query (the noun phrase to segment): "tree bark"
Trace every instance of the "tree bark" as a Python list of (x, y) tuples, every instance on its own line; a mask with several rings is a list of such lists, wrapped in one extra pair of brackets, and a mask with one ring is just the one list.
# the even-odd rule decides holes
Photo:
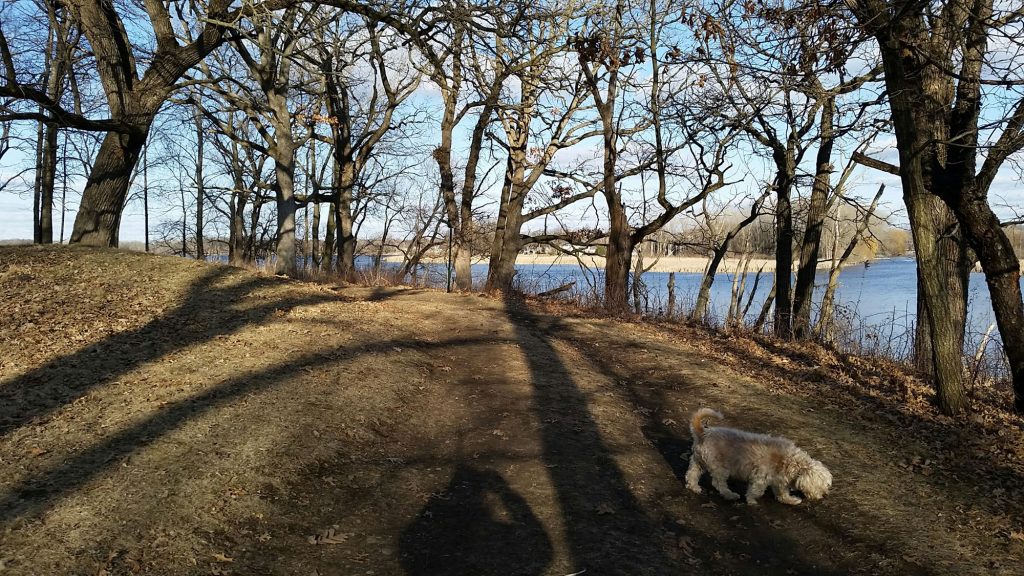
[(795, 169), (792, 165), (791, 158), (787, 157), (781, 161), (783, 167), (778, 173), (776, 179), (776, 252), (775, 289), (774, 334), (781, 338), (788, 339), (792, 337), (792, 291), (791, 293), (793, 259), (792, 252), (794, 235), (792, 217), (791, 194), (795, 179)]
[[(132, 172), (138, 161), (156, 110), (146, 106), (123, 120), (129, 122), (134, 129), (129, 133), (110, 132), (105, 136), (94, 161), (92, 170), (87, 180), (70, 239), (71, 244), (116, 247), (119, 242), (119, 234), (122, 212), (127, 198)], [(161, 104), (164, 98), (158, 98)]]
[(821, 137), (816, 157), (816, 171), (809, 204), (794, 294), (793, 315), (793, 333), (796, 338), (808, 338), (811, 334), (811, 313), (821, 238), (826, 214), (828, 195), (830, 191), (831, 154), (834, 142), (833, 120), (834, 116), (834, 96), (830, 96), (823, 104), (820, 126)]

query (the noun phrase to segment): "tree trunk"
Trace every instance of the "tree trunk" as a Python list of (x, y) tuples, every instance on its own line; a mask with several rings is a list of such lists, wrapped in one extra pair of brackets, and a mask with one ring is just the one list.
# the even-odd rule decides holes
[(335, 165), (338, 169), (338, 200), (335, 205), (336, 213), (338, 258), (337, 269), (340, 276), (347, 281), (353, 281), (355, 273), (355, 267), (356, 239), (354, 231), (354, 221), (352, 213), (353, 193), (355, 182), (355, 166), (351, 160), (347, 160), (342, 163), (336, 161)]
[[(605, 281), (605, 308), (613, 312), (622, 312), (628, 309), (628, 283), (633, 246), (624, 208), (618, 198), (617, 193), (608, 194), (610, 218), (610, 228), (606, 250)], [(615, 187), (614, 177), (605, 176), (605, 185)]]
[(729, 245), (727, 242), (723, 242), (714, 252), (702, 279), (695, 306), (690, 315), (690, 319), (697, 322), (704, 322), (707, 318), (707, 310), (710, 300), (710, 292), (714, 282), (717, 271), (727, 252)]
[(312, 226), (311, 230), (312, 240), (312, 258), (314, 266), (317, 270), (321, 269), (323, 258), (320, 244), (319, 235), (321, 211), (319, 202), (314, 202), (313, 207)]
[(296, 204), (294, 196), (293, 167), (287, 163), (275, 161), (275, 172), (277, 179), (276, 193), (277, 197), (277, 236), (275, 273), (292, 277), (297, 275), (296, 235), (295, 222)]
[(522, 212), (527, 192), (522, 185), (525, 174), (524, 163), (525, 153), (518, 149), (514, 149), (509, 154), (494, 235), (492, 241), (486, 286), (486, 290), (501, 290), (506, 291), (510, 289), (515, 275), (515, 264), (522, 242), (520, 237), (523, 220)]
[(232, 192), (233, 197), (230, 208), (231, 217), (229, 233), (229, 263), (234, 266), (244, 266), (246, 263), (244, 213), (246, 206), (246, 195), (237, 190)]
[(961, 224), (965, 226), (967, 235), (983, 269), (1003, 347), (1009, 361), (1014, 393), (1014, 407), (1020, 413), (1024, 413), (1024, 313), (1020, 283), (1020, 264), (1011, 243), (1002, 229), (999, 219), (984, 200), (973, 201), (967, 200), (957, 205), (956, 213)]
[(323, 270), (330, 273), (334, 268), (334, 264), (336, 244), (336, 203), (331, 202), (329, 205), (325, 236), (323, 247)]
[(49, 123), (44, 128), (43, 148), (41, 152), (42, 168), (42, 173), (39, 181), (40, 185), (39, 198), (39, 242), (43, 244), (51, 244), (53, 240), (53, 205), (57, 158), (58, 127), (54, 123)]
[(275, 274), (297, 277), (296, 204), (294, 192), (295, 157), (295, 146), (291, 130), (291, 117), (285, 91), (288, 87), (279, 85), (274, 89), (265, 91), (272, 112), (271, 123), (274, 129), (274, 140), (270, 154), (275, 163), (277, 212), (277, 238)]
[(776, 178), (776, 250), (775, 291), (774, 334), (781, 338), (788, 339), (792, 337), (792, 296), (791, 291), (793, 258), (792, 253), (794, 235), (793, 231), (791, 197), (791, 193), (795, 179), (794, 171), (789, 170), (787, 158), (787, 168), (779, 172)]
[(71, 235), (70, 243), (97, 246), (117, 247), (119, 242), (119, 232), (123, 208), (127, 199), (132, 172), (139, 159), (151, 125), (154, 112), (143, 111), (123, 120), (130, 121), (134, 130), (128, 134), (113, 132), (107, 133), (96, 156), (92, 170), (87, 180)]
[(834, 97), (830, 97), (822, 104), (822, 115), (820, 125), (821, 138), (816, 158), (816, 171), (806, 218), (807, 222), (803, 239), (793, 301), (793, 333), (796, 338), (808, 338), (811, 334), (811, 312), (822, 231), (826, 215), (827, 201), (830, 188), (831, 157), (834, 140), (833, 127)]
[(196, 247), (195, 258), (200, 261), (205, 259), (204, 239), (203, 235), (204, 225), (204, 209), (205, 199), (204, 176), (204, 138), (201, 115), (198, 103), (195, 108), (194, 117), (197, 141), (195, 178), (196, 184), (196, 234), (195, 239)]
[(338, 255), (337, 269), (340, 276), (347, 281), (353, 281), (355, 274), (355, 266), (356, 238), (354, 232), (354, 225), (351, 208), (352, 198), (352, 187), (343, 185), (339, 193), (339, 200), (336, 204), (337, 243)]

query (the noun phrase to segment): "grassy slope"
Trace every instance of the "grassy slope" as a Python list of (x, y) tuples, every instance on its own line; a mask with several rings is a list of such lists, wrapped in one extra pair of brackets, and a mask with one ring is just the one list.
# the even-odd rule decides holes
[[(562, 574), (675, 574), (876, 573), (913, 574), (1016, 573), (1024, 552), (1021, 421), (989, 407), (963, 425), (934, 414), (924, 387), (895, 370), (809, 347), (726, 337), (683, 326), (628, 323), (491, 298), (416, 290), (316, 286), (173, 258), (104, 250), (20, 247), (0, 250), (0, 574)], [(687, 415), (702, 404), (718, 407), (736, 426), (787, 434), (831, 467), (836, 478), (834, 493), (822, 502), (789, 509), (768, 498), (754, 508), (684, 491), (681, 480), (688, 448)]]

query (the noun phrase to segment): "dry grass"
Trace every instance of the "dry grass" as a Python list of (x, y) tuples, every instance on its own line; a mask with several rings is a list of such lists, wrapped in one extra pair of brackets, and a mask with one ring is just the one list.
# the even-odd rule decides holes
[[(0, 248), (0, 347), (0, 564), (4, 574), (526, 574), (680, 574), (1015, 574), (1023, 555), (1021, 421), (992, 406), (964, 424), (941, 417), (931, 407), (927, 390), (900, 369), (811, 347), (712, 332), (696, 327), (601, 318), (560, 304), (392, 287), (305, 283), (172, 258), (112, 251), (56, 248)], [(686, 492), (681, 480), (688, 448), (687, 415), (701, 404), (720, 408), (734, 425), (791, 436), (836, 473), (835, 492), (818, 505), (790, 508), (766, 498), (756, 509)]]

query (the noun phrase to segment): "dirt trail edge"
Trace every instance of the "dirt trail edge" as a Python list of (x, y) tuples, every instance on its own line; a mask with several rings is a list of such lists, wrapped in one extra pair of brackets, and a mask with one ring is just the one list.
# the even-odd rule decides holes
[[(106, 250), (22, 247), (0, 251), (0, 575), (310, 575), (420, 575), (919, 574), (1018, 574), (1024, 558), (1020, 424), (1012, 419), (953, 422), (909, 407), (921, 396), (901, 380), (761, 343), (686, 328), (586, 317), (517, 300), (410, 289), (313, 285), (180, 259)], [(710, 490), (697, 496), (682, 486), (690, 442), (686, 417), (701, 405), (721, 410), (730, 425), (788, 436), (830, 467), (835, 477), (833, 492), (820, 503), (784, 506), (768, 495), (756, 507), (725, 501)], [(904, 391), (897, 404), (861, 385), (874, 378)]]

